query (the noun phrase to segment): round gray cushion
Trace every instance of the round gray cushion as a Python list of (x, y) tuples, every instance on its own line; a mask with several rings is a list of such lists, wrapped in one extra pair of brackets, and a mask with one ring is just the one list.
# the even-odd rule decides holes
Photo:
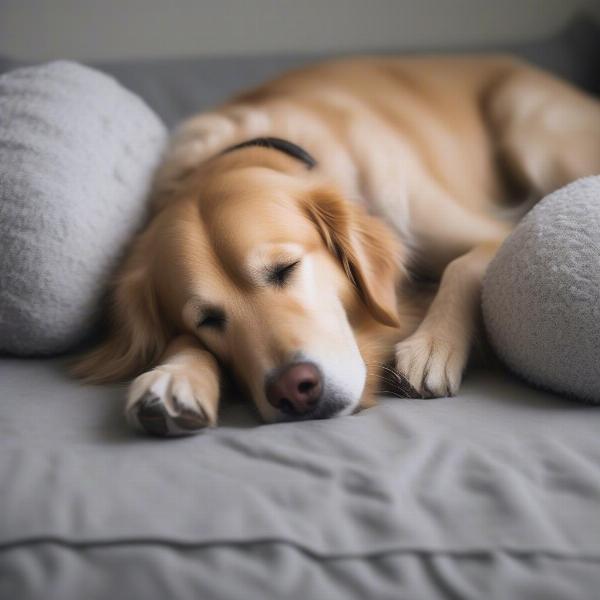
[(143, 101), (111, 78), (93, 69), (72, 62), (56, 62), (40, 66), (20, 69), (0, 77), (0, 352), (28, 355), (51, 354), (69, 349), (89, 332), (107, 279), (125, 245), (144, 218), (149, 183), (166, 141), (166, 128)]
[(600, 175), (579, 180), (551, 194), (530, 211), (507, 239), (490, 265), (484, 280), (482, 301), (484, 319), (490, 341), (499, 356), (510, 369), (538, 386), (591, 402), (600, 402)]

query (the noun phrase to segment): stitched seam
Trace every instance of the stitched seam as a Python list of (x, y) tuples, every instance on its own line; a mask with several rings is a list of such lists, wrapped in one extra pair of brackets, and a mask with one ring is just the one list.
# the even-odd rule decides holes
[(23, 540), (0, 543), (0, 553), (30, 546), (51, 545), (83, 550), (115, 547), (138, 546), (163, 546), (171, 548), (190, 549), (220, 548), (235, 547), (243, 548), (268, 545), (291, 547), (314, 559), (335, 561), (342, 560), (377, 558), (393, 555), (418, 555), (423, 557), (444, 556), (459, 558), (480, 558), (501, 555), (506, 555), (523, 558), (537, 557), (541, 556), (557, 560), (572, 561), (600, 562), (600, 554), (591, 553), (571, 554), (546, 549), (522, 550), (508, 548), (455, 550), (431, 550), (419, 548), (391, 548), (360, 552), (347, 552), (331, 553), (319, 551), (296, 542), (274, 538), (265, 538), (253, 540), (209, 541), (202, 542), (165, 540), (157, 538), (142, 539), (138, 538), (115, 540), (100, 540), (78, 541), (69, 540), (55, 536), (41, 536)]

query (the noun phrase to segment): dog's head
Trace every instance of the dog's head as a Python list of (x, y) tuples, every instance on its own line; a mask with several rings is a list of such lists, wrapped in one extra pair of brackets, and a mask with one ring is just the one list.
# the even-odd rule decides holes
[(248, 149), (230, 156), (222, 156), (201, 168), (193, 184), (160, 206), (146, 230), (136, 240), (120, 272), (113, 293), (113, 327), (108, 339), (81, 362), (78, 372), (96, 380), (123, 379), (155, 365), (171, 337), (189, 331), (246, 387), (264, 420), (271, 421), (293, 418), (319, 418), (352, 413), (366, 397), (368, 361), (360, 339), (375, 327), (397, 326), (396, 289), (401, 271), (401, 247), (384, 224), (342, 198), (339, 192), (312, 177), (301, 175), (282, 158), (260, 149)]

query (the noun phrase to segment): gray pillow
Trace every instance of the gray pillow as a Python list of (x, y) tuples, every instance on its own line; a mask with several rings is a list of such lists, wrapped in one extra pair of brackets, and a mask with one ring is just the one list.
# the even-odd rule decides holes
[(484, 280), (482, 303), (484, 319), (490, 340), (500, 358), (515, 372), (536, 385), (591, 402), (600, 402), (600, 175), (579, 180), (549, 195), (526, 216), (507, 239), (490, 265)]
[(67, 350), (80, 341), (89, 332), (109, 275), (129, 239), (144, 219), (149, 183), (166, 141), (165, 126), (140, 98), (125, 89), (112, 78), (96, 70), (71, 62), (54, 62), (45, 65), (15, 70), (0, 77), (0, 352), (28, 355), (52, 354)]

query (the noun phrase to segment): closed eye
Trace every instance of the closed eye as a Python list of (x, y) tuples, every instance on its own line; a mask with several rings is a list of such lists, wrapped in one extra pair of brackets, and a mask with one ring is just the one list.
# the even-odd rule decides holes
[(277, 264), (270, 266), (267, 270), (267, 274), (266, 278), (268, 283), (277, 287), (282, 287), (286, 284), (293, 273), (300, 263), (300, 259), (287, 264)]
[(224, 330), (226, 323), (226, 319), (225, 315), (222, 311), (218, 310), (211, 310), (204, 313), (200, 318), (196, 324), (197, 328), (209, 328), (219, 330)]

